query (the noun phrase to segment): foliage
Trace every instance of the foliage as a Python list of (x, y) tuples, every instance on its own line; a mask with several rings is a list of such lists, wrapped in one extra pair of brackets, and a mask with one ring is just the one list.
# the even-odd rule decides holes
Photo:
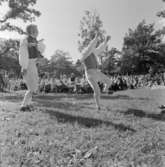
[(129, 29), (129, 32), (125, 35), (124, 40), (124, 42), (122, 52), (121, 68), (124, 73), (128, 72), (129, 73), (144, 73), (148, 72), (149, 67), (153, 65), (163, 63), (161, 58), (165, 59), (163, 58), (165, 57), (160, 57), (159, 50), (159, 46), (161, 42), (161, 34), (159, 31), (155, 31), (154, 26), (154, 24), (146, 24), (145, 20), (143, 20), (143, 21), (139, 23), (135, 30)]
[(46, 61), (45, 64), (41, 65), (39, 69), (40, 69), (41, 73), (47, 72), (47, 73), (52, 76), (61, 77), (59, 76), (63, 74), (70, 75), (72, 73), (74, 73), (80, 75), (80, 73), (77, 69), (77, 68), (76, 64), (74, 64), (68, 52), (65, 52), (61, 50), (56, 50), (54, 54), (52, 55), (51, 59)]
[[(158, 11), (157, 16), (160, 17), (165, 18), (165, 10), (163, 10), (159, 12)], [(165, 2), (165, 0), (161, 0), (164, 2)]]
[(107, 73), (111, 73), (116, 71), (117, 73), (116, 69), (117, 70), (120, 64), (120, 57), (121, 53), (118, 49), (113, 47), (114, 48), (112, 48), (106, 52), (105, 57), (103, 57), (102, 64), (102, 70), (106, 72)]
[(78, 41), (78, 48), (80, 52), (83, 50), (94, 37), (97, 33), (98, 35), (98, 44), (104, 40), (105, 38), (105, 30), (103, 28), (103, 23), (99, 15), (96, 11), (94, 12), (90, 11), (86, 10), (88, 11), (85, 11), (85, 15), (82, 18), (80, 22), (80, 31), (78, 35), (81, 38)]
[(3, 16), (1, 17), (0, 22), (0, 30), (2, 31), (7, 30), (11, 31), (15, 31), (21, 34), (23, 34), (25, 33), (21, 27), (15, 25), (10, 23), (11, 20), (19, 19), (26, 23), (26, 22), (30, 22), (34, 21), (36, 17), (40, 16), (41, 13), (38, 10), (34, 9), (34, 5), (36, 4), (37, 0), (0, 0), (0, 5), (4, 5), (6, 1), (7, 4), (8, 2), (8, 8), (9, 6), (7, 13)]
[(18, 54), (19, 42), (18, 40), (14, 40), (11, 39), (2, 41), (1, 40), (0, 51), (1, 49), (0, 54), (0, 69), (7, 71), (10, 73), (11, 72), (18, 76), (20, 72), (20, 67), (18, 61)]
[[(34, 5), (36, 4), (37, 0), (0, 0), (0, 4), (3, 8), (3, 5), (8, 5), (8, 11), (4, 15), (0, 17), (0, 31), (4, 31), (6, 30), (14, 32), (12, 31), (14, 31), (20, 34), (25, 34), (24, 29), (23, 31), (22, 27), (16, 25), (13, 23), (12, 25), (11, 22), (13, 20), (21, 20), (25, 23), (34, 21), (36, 17), (39, 17), (41, 13), (38, 10), (34, 9)], [(2, 69), (8, 71), (8, 72), (11, 71), (18, 75), (19, 75), (20, 69), (20, 67), (18, 63), (18, 53), (19, 41), (10, 39), (11, 40), (4, 40), (4, 42), (1, 42), (0, 51), (0, 69)]]
[(84, 68), (83, 65), (79, 59), (78, 59), (75, 64), (75, 67), (79, 74), (80, 75), (82, 76), (84, 72)]

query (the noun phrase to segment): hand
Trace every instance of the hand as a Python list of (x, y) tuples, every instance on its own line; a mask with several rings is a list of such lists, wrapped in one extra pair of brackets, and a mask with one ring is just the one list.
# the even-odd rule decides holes
[(27, 74), (27, 69), (22, 69), (21, 72), (23, 76)]
[(44, 39), (41, 39), (37, 41), (39, 42), (37, 43), (42, 42), (44, 41)]
[(42, 42), (38, 42), (37, 47), (38, 51), (42, 54), (45, 50), (46, 47), (44, 43)]
[(93, 32), (91, 35), (91, 39), (93, 40), (98, 38), (98, 36), (99, 36), (97, 32)]
[(95, 34), (95, 38), (98, 38), (99, 37), (99, 33), (96, 32)]
[(39, 60), (44, 59), (44, 56), (40, 54), (41, 55), (36, 58)]
[(37, 43), (28, 43), (29, 48), (30, 47), (35, 46), (37, 46)]
[(108, 36), (106, 38), (106, 42), (108, 42), (111, 38), (112, 37)]

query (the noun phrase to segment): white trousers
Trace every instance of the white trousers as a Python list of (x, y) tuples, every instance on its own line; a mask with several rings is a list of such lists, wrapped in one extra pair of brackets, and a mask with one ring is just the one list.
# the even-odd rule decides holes
[(36, 92), (38, 89), (39, 78), (37, 69), (36, 64), (36, 59), (30, 59), (29, 62), (26, 75), (23, 76), (23, 78), (26, 83), (28, 89), (25, 94), (22, 104), (22, 106), (24, 106), (29, 105), (32, 101), (32, 94)]

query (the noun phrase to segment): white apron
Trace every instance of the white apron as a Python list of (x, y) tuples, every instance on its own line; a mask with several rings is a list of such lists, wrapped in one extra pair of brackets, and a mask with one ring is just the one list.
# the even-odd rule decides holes
[(23, 76), (24, 79), (27, 85), (29, 91), (30, 90), (32, 92), (36, 92), (38, 89), (39, 78), (37, 69), (36, 64), (36, 59), (29, 59), (28, 68), (27, 66), (27, 71), (26, 75)]

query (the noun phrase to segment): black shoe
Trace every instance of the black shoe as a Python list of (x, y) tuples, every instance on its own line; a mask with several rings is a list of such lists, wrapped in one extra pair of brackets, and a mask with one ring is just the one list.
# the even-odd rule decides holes
[(109, 94), (113, 94), (115, 92), (111, 90), (107, 93)]
[(164, 116), (165, 114), (165, 110), (163, 110), (159, 113)]
[(26, 111), (30, 111), (30, 107), (28, 106), (22, 106), (20, 109), (20, 111), (25, 112)]
[(35, 109), (34, 105), (31, 104), (29, 105), (28, 106), (30, 110), (34, 110)]
[(158, 107), (161, 109), (165, 109), (165, 105), (162, 105)]
[(98, 113), (101, 109), (101, 107), (97, 107), (97, 108)]

